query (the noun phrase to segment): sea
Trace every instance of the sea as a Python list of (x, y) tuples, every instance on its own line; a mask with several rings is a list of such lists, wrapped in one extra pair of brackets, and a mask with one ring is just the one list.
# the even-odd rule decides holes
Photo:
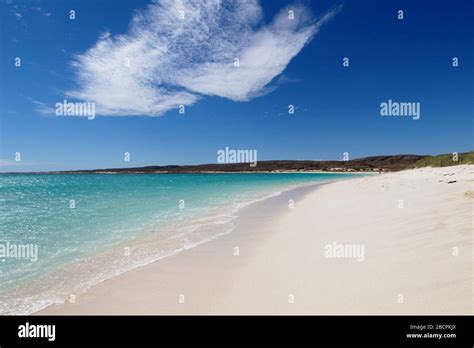
[(359, 174), (315, 173), (240, 173), (220, 174), (0, 174), (0, 314), (24, 315), (33, 313), (55, 303), (74, 302), (76, 297), (93, 285), (134, 268), (139, 267), (204, 243), (232, 231), (241, 208), (296, 187), (352, 178)]

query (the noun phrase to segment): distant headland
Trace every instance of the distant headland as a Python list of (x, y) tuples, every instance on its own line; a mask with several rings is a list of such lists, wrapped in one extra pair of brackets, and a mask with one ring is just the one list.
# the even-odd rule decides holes
[(471, 152), (447, 154), (435, 156), (426, 156), (409, 154), (385, 156), (374, 156), (343, 161), (329, 160), (322, 161), (306, 160), (275, 160), (259, 161), (256, 166), (250, 166), (249, 163), (235, 163), (188, 165), (175, 165), (153, 166), (83, 170), (56, 171), (42, 172), (33, 172), (37, 174), (127, 174), (174, 174), (197, 173), (265, 173), (271, 172), (275, 173), (284, 172), (390, 172), (429, 166), (436, 167), (441, 167), (462, 164), (474, 164), (474, 152)]

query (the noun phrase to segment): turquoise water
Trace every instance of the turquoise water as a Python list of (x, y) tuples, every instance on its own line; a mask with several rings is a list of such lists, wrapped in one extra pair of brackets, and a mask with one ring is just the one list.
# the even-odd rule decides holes
[[(243, 205), (296, 185), (350, 178), (349, 174), (294, 174), (152, 174), (102, 175), (96, 174), (60, 175), (0, 174), (1, 185), (0, 206), (0, 243), (37, 246), (37, 260), (0, 255), (0, 313), (28, 313), (51, 303), (63, 301), (67, 294), (80, 292), (79, 282), (83, 289), (122, 271), (141, 265), (209, 240), (232, 229), (232, 220)], [(123, 249), (128, 257), (123, 262)], [(115, 253), (110, 251), (120, 247)]]

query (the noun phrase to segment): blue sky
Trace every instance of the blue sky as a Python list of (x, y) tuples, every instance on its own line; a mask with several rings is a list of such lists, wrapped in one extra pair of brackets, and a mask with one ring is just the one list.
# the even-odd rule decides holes
[[(239, 2), (209, 15), (201, 6), (194, 22), (183, 25), (169, 14), (177, 11), (165, 0), (150, 5), (149, 1), (128, 0), (112, 1), (8, 0), (1, 3), (0, 165), (2, 171), (26, 171), (123, 167), (150, 165), (216, 163), (216, 151), (225, 147), (258, 150), (258, 160), (279, 159), (341, 159), (345, 151), (353, 158), (375, 155), (403, 154), (432, 154), (471, 151), (473, 136), (473, 2), (468, 0), (440, 1), (309, 1), (295, 2), (276, 0)], [(54, 116), (54, 105), (64, 99), (95, 101), (97, 109), (96, 118)], [(408, 117), (381, 117), (379, 104), (389, 99), (402, 102), (420, 102), (422, 115), (418, 121)], [(187, 20), (197, 12), (185, 11), (199, 5), (182, 0)], [(115, 66), (125, 57), (131, 57), (131, 71)], [(295, 9), (296, 20), (289, 25), (285, 20), (288, 9)], [(242, 67), (233, 66), (233, 56), (241, 57)], [(404, 20), (397, 20), (397, 10), (404, 10)], [(459, 67), (452, 67), (452, 57), (459, 57)], [(288, 114), (288, 105), (297, 106), (294, 115)], [(130, 152), (131, 162), (124, 162), (124, 152)], [(185, 115), (178, 113), (179, 104), (185, 105)], [(76, 19), (69, 19), (70, 9), (76, 10)], [(344, 56), (350, 59), (349, 67), (342, 66)], [(21, 57), (21, 67), (15, 67), (15, 57)], [(21, 153), (21, 162), (14, 162), (16, 152)]]

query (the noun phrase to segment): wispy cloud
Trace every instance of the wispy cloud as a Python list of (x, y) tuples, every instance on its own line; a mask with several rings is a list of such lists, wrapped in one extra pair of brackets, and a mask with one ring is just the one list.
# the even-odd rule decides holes
[(55, 113), (55, 108), (44, 103), (36, 100), (32, 98), (27, 98), (30, 102), (34, 104), (34, 108), (39, 112), (45, 115), (54, 115)]
[[(72, 63), (77, 73), (76, 79), (77, 87), (65, 93), (67, 97), (96, 102), (96, 114), (114, 116), (143, 115), (158, 116), (181, 105), (192, 105), (205, 96), (218, 96), (237, 101), (247, 101), (271, 90), (268, 86), (274, 78), (282, 74), (288, 64), (316, 34), (321, 26), (335, 15), (340, 8), (333, 9), (316, 20), (307, 7), (299, 4), (285, 8), (268, 24), (263, 23), (262, 9), (257, 0), (222, 1), (218, 0), (158, 0), (134, 15), (127, 34), (114, 36), (107, 32), (101, 35), (95, 45), (85, 52), (76, 56)], [(289, 18), (289, 10), (294, 11), (294, 19)]]

